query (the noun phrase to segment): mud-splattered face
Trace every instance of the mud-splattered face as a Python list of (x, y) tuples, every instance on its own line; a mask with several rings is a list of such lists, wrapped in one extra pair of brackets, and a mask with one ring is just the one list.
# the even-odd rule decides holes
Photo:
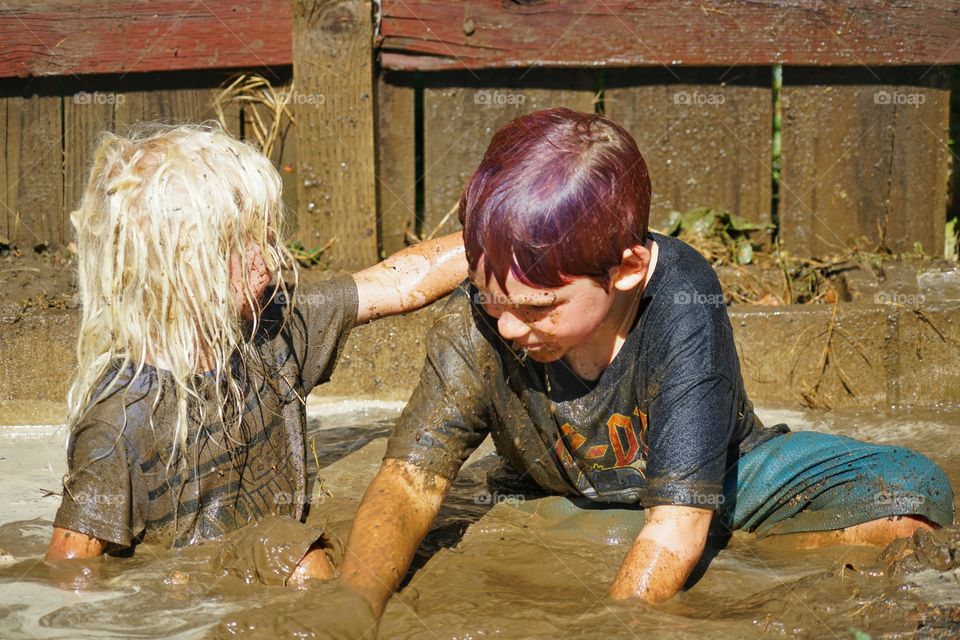
[(499, 334), (516, 349), (525, 352), (530, 358), (539, 362), (550, 362), (558, 360), (593, 334), (605, 320), (614, 300), (613, 290), (607, 292), (591, 278), (578, 277), (560, 288), (538, 288), (522, 283), (511, 273), (505, 282), (509, 294), (502, 289), (494, 278), (484, 282), (481, 262), (476, 271), (470, 273), (471, 280), (479, 290), (477, 301), (488, 315), (496, 319)]

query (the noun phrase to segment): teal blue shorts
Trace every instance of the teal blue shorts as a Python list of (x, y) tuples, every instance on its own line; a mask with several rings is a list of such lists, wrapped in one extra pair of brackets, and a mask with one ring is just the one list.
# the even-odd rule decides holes
[(735, 469), (727, 474), (720, 516), (729, 528), (755, 532), (759, 536), (840, 529), (884, 517), (903, 515), (918, 515), (942, 526), (952, 525), (954, 517), (954, 498), (952, 489), (944, 471), (930, 459), (907, 448), (865, 443), (850, 438), (814, 432), (793, 432), (773, 438), (740, 458)]
[[(835, 530), (890, 516), (919, 515), (941, 526), (952, 525), (954, 517), (954, 497), (949, 481), (941, 468), (928, 458), (906, 448), (865, 443), (845, 437), (813, 432), (794, 432), (775, 437), (743, 456), (727, 474), (721, 503), (714, 524), (716, 531), (743, 529), (762, 537), (779, 534)], [(540, 515), (545, 527), (564, 535), (606, 539), (610, 543), (634, 540), (645, 522), (643, 509), (636, 506), (595, 502), (582, 497), (552, 496), (518, 503), (517, 508)]]

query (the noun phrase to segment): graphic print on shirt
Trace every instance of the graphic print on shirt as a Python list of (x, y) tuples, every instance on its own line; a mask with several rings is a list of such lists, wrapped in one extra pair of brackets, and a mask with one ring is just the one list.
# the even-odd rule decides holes
[(647, 414), (635, 406), (632, 416), (616, 413), (611, 414), (604, 425), (597, 425), (591, 429), (578, 430), (567, 422), (561, 425), (553, 451), (559, 463), (581, 494), (588, 498), (596, 498), (600, 494), (614, 494), (622, 498), (631, 499), (637, 497), (645, 479), (646, 460), (649, 453), (647, 438), (648, 422)]

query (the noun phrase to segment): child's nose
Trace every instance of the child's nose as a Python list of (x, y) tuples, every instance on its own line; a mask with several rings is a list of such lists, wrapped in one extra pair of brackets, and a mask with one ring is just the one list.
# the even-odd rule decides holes
[(508, 340), (517, 340), (527, 335), (529, 331), (529, 326), (519, 318), (509, 309), (504, 309), (498, 319), (498, 331), (502, 337)]

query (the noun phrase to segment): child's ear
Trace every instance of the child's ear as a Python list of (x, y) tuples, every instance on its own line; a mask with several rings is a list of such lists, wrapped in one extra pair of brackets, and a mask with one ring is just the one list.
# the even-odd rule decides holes
[(644, 282), (651, 259), (651, 252), (644, 245), (638, 245), (624, 250), (620, 264), (613, 272), (611, 282), (616, 289), (623, 292), (630, 291)]

